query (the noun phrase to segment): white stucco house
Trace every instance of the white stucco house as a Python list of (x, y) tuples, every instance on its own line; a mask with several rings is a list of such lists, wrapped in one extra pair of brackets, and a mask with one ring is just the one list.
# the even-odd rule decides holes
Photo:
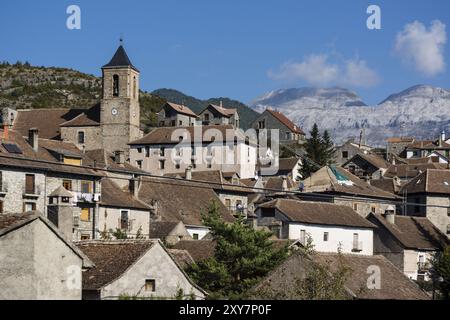
[(350, 208), (345, 206), (319, 202), (308, 202), (291, 199), (276, 199), (259, 205), (256, 211), (258, 226), (264, 226), (272, 230), (277, 237), (281, 239), (299, 240), (301, 244), (306, 245), (310, 239), (315, 251), (327, 253), (336, 253), (340, 251), (344, 253), (364, 255), (373, 255), (373, 230), (375, 226)]

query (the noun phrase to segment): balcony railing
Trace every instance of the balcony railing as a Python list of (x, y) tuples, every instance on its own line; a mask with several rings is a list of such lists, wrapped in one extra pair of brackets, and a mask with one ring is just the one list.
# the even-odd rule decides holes
[(246, 216), (248, 212), (248, 211), (247, 207), (228, 206), (227, 206), (227, 209), (234, 215), (239, 215)]
[(23, 195), (30, 196), (40, 196), (42, 193), (42, 188), (39, 186), (28, 186), (24, 185), (22, 189)]
[(72, 203), (76, 204), (77, 203), (95, 203), (100, 201), (101, 194), (99, 193), (88, 193), (76, 192), (72, 191), (71, 193), (73, 194)]

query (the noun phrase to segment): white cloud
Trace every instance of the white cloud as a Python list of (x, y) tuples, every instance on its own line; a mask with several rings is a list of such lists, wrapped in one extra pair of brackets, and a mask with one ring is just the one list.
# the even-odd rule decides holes
[(366, 61), (357, 58), (335, 63), (329, 61), (329, 56), (324, 54), (313, 54), (308, 56), (301, 62), (288, 62), (283, 64), (278, 71), (269, 71), (268, 76), (275, 80), (295, 81), (302, 80), (311, 85), (318, 86), (341, 85), (346, 85), (364, 87), (370, 87), (375, 85), (380, 81), (377, 73), (368, 67)]
[(446, 30), (446, 25), (438, 20), (433, 21), (428, 30), (425, 25), (418, 21), (405, 25), (404, 29), (398, 33), (396, 39), (395, 50), (401, 58), (403, 62), (411, 65), (417, 70), (427, 76), (433, 76), (444, 71), (445, 70), (444, 47), (447, 41)]

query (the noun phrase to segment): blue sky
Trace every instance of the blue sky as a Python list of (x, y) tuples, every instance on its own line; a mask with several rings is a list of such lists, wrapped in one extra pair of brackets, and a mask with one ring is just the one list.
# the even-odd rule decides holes
[[(148, 91), (163, 87), (173, 88), (199, 98), (226, 96), (247, 102), (268, 91), (281, 88), (307, 86), (343, 86), (354, 90), (369, 104), (378, 103), (389, 95), (416, 84), (429, 84), (450, 89), (450, 55), (447, 42), (450, 22), (450, 0), (370, 1), (351, 0), (339, 1), (302, 1), (298, 0), (258, 1), (222, 1), (206, 0), (176, 1), (144, 1), (140, 0), (112, 1), (97, 0), (81, 1), (50, 0), (46, 1), (0, 0), (0, 60), (27, 61), (35, 65), (70, 67), (88, 73), (100, 75), (100, 67), (110, 59), (118, 45), (120, 34), (124, 36), (126, 49), (133, 62), (142, 72), (141, 88)], [(366, 26), (367, 8), (371, 3), (381, 7), (381, 30), (369, 30)], [(81, 30), (70, 30), (66, 28), (67, 7), (74, 4), (81, 8)]]

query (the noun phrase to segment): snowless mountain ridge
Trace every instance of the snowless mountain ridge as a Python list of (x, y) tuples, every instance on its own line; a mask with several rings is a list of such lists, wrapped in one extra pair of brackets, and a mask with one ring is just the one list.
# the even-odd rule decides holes
[(411, 136), (420, 139), (436, 138), (441, 131), (450, 129), (450, 90), (424, 85), (416, 85), (399, 93), (393, 94), (376, 106), (367, 106), (357, 94), (344, 88), (308, 88), (286, 89), (269, 92), (251, 102), (250, 106), (261, 113), (267, 108), (277, 109), (283, 113), (306, 131), (311, 129), (314, 123), (318, 124), (320, 130), (329, 130), (337, 144), (342, 143), (351, 138), (359, 138), (362, 128), (364, 128), (366, 143), (378, 146), (384, 146), (386, 138), (393, 136)]

